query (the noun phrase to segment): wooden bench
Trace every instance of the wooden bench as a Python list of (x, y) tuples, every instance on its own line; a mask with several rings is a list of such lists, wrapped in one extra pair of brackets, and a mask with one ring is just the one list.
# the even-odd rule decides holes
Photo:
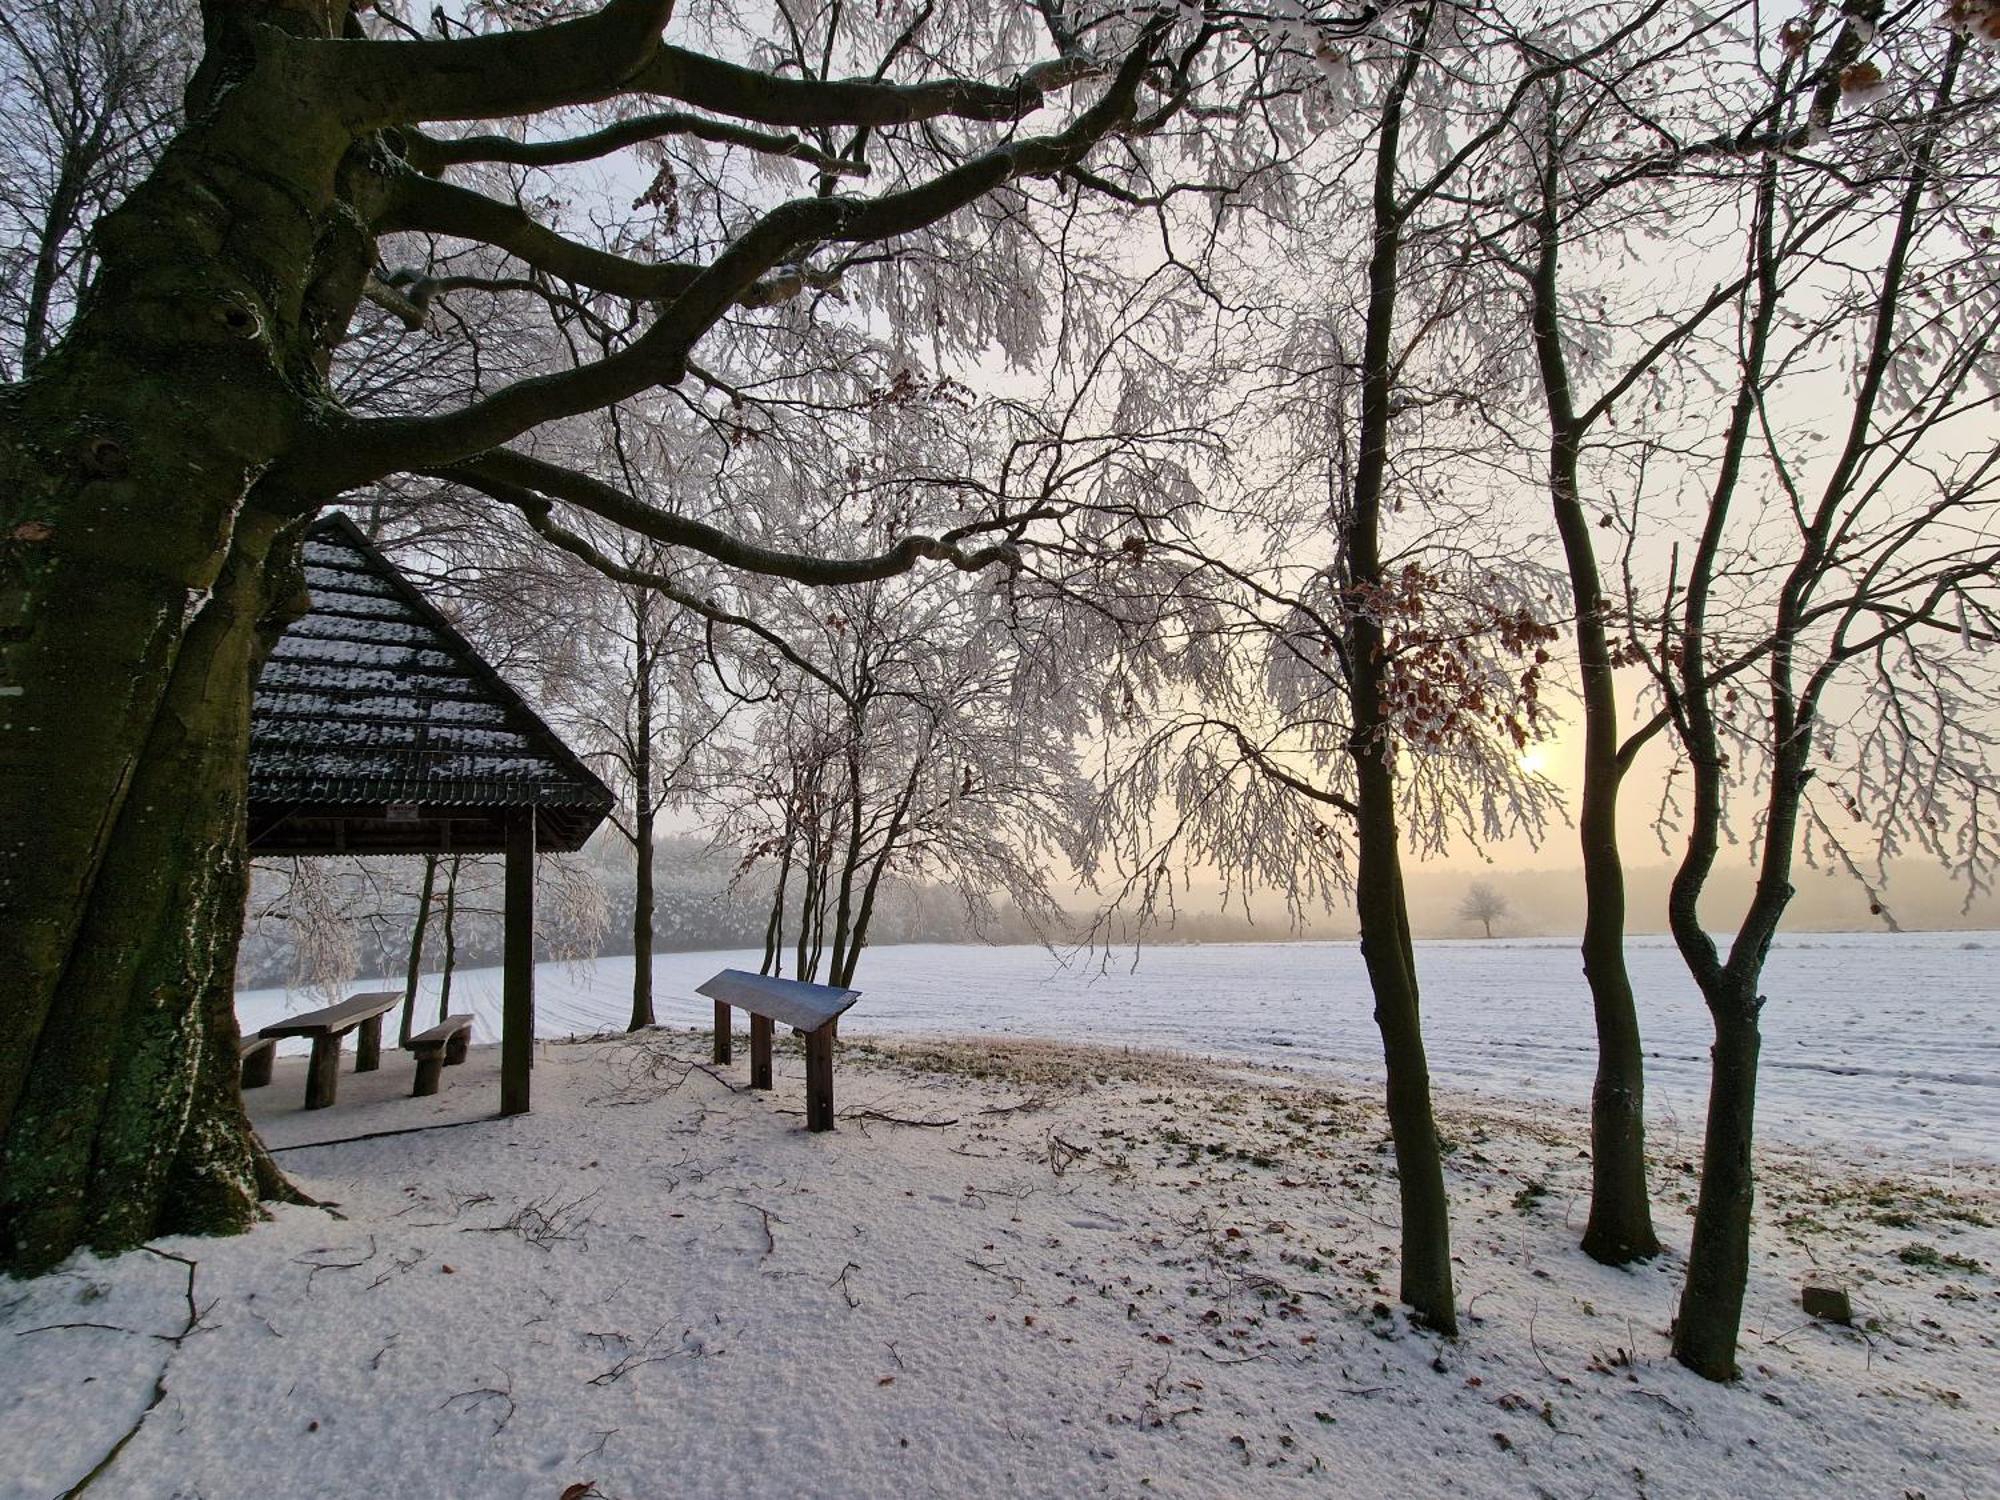
[(354, 1072), (372, 1071), (380, 1067), (380, 1040), (382, 1017), (404, 1001), (402, 991), (361, 992), (334, 1006), (298, 1015), (260, 1029), (259, 1039), (272, 1040), (294, 1036), (311, 1038), (313, 1046), (307, 1071), (304, 1109), (331, 1107), (336, 1098), (339, 1060), (346, 1032), (358, 1029)]
[(406, 1046), (415, 1055), (416, 1068), (412, 1097), (433, 1096), (440, 1090), (442, 1067), (464, 1063), (467, 1054), (474, 1017), (470, 1013), (447, 1016), (439, 1025), (411, 1037)]
[(272, 1079), (276, 1050), (276, 1039), (254, 1036), (240, 1040), (239, 1057), (241, 1065), (241, 1088), (246, 1090), (269, 1085)]
[(727, 969), (696, 988), (714, 1001), (714, 1060), (720, 1064), (731, 1061), (731, 1006), (743, 1007), (751, 1018), (750, 1085), (756, 1089), (772, 1089), (771, 1041), (773, 1021), (789, 1025), (805, 1037), (808, 1130), (816, 1132), (834, 1129), (832, 1050), (834, 1026), (839, 1016), (859, 998), (860, 991)]

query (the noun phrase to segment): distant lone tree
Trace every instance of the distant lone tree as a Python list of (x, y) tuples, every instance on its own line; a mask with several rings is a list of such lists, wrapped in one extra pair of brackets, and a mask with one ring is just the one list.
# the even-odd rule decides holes
[(1482, 925), (1484, 938), (1493, 938), (1493, 922), (1508, 915), (1510, 910), (1509, 901), (1486, 882), (1477, 882), (1468, 890), (1458, 909), (1459, 920), (1466, 922), (1477, 922)]

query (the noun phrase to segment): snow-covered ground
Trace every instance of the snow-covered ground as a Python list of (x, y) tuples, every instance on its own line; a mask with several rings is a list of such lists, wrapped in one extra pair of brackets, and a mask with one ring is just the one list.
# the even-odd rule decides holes
[[(1805, 934), (1781, 937), (1769, 961), (1759, 1130), (1769, 1139), (1827, 1146), (1851, 1157), (1888, 1152), (1946, 1171), (1957, 1158), (2000, 1159), (2000, 934)], [(843, 1029), (854, 1035), (986, 1035), (1138, 1045), (1320, 1069), (1352, 1081), (1379, 1073), (1379, 1052), (1358, 947), (1340, 942), (1146, 948), (1135, 967), (1129, 950), (1061, 963), (1039, 948), (924, 945), (870, 950), (857, 977), (864, 996)], [(1420, 943), (1419, 961), (1433, 1074), (1445, 1089), (1582, 1104), (1588, 1097), (1594, 1060), (1588, 996), (1573, 942), (1541, 939)], [(1700, 1139), (1710, 1022), (1668, 938), (1636, 937), (1630, 950), (1649, 1058), (1649, 1100), (1656, 1140), (1666, 1150), (1693, 1150)], [(542, 967), (537, 978), (539, 1030), (550, 1037), (622, 1028), (629, 1012), (630, 958)], [(724, 965), (756, 967), (755, 954), (665, 954), (656, 961), (657, 1010), (663, 1023), (705, 1023), (710, 1008), (692, 988)], [(482, 1040), (498, 1037), (498, 970), (473, 970), (455, 979), (454, 1009), (474, 1008)], [(239, 997), (245, 1030), (325, 997), (260, 990)]]
[[(1705, 1500), (1709, 1497), (1993, 1497), (2000, 1487), (2000, 1171), (1964, 1165), (1949, 1186), (1835, 1164), (1822, 1153), (1765, 1153), (1739, 1384), (1706, 1384), (1666, 1357), (1693, 1183), (1685, 1159), (1664, 1152), (1654, 1180), (1668, 1255), (1629, 1273), (1596, 1266), (1575, 1249), (1588, 1173), (1574, 1114), (1452, 1097), (1442, 1100), (1463, 1332), (1456, 1342), (1413, 1331), (1395, 1305), (1395, 1185), (1374, 1093), (1291, 1072), (1028, 1042), (841, 1048), (836, 1134), (804, 1133), (799, 1052), (786, 1038), (773, 1095), (743, 1091), (744, 1064), (711, 1074), (699, 1033), (539, 1047), (532, 1115), (493, 1120), (495, 1048), (478, 1049), (434, 1099), (410, 1099), (407, 1056), (342, 1080), (339, 1106), (305, 1115), (299, 1059), (249, 1099), (263, 1135), (305, 1189), (339, 1210), (283, 1208), (272, 1224), (234, 1240), (177, 1240), (0, 1290), (0, 1498), (65, 1496), (100, 1463), (88, 1495), (162, 1500), (422, 1496), (446, 1500), (1157, 1496), (1496, 1497)], [(1852, 1291), (1857, 1327), (1815, 1324), (1797, 1306), (1808, 1277)]]

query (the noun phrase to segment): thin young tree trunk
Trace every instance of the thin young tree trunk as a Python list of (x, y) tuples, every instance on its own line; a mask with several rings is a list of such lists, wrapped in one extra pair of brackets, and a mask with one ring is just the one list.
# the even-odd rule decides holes
[(764, 954), (760, 974), (781, 974), (784, 943), (784, 909), (791, 866), (791, 831), (789, 817), (778, 871), (775, 881), (770, 914), (766, 927)]
[(426, 934), (433, 897), (438, 859), (436, 854), (423, 855), (424, 871), (407, 959), (405, 991), (399, 1029), (399, 1045), (407, 1049), (414, 1031), (414, 1014)]
[(1747, 1283), (1754, 1186), (1752, 1147), (1760, 1040), (1757, 997), (1736, 992), (1734, 986), (1722, 986), (1706, 997), (1716, 1029), (1699, 1192), (1685, 1288), (1673, 1327), (1673, 1353), (1682, 1364), (1711, 1380), (1729, 1380), (1736, 1374), (1736, 1344)]
[(858, 722), (851, 725), (846, 764), (849, 794), (847, 839), (839, 876), (836, 917), (829, 966), (829, 982), (841, 983), (839, 976), (849, 967), (848, 955), (852, 939), (856, 876), (863, 861), (864, 813), (861, 786), (860, 726)]
[(633, 843), (635, 863), (635, 899), (633, 921), (634, 966), (631, 1013), (627, 1030), (636, 1031), (656, 1024), (653, 1000), (653, 964), (655, 901), (654, 839), (655, 819), (652, 782), (653, 684), (646, 611), (643, 594), (636, 633), (639, 664), (636, 698), (636, 736), (632, 747), (636, 808)]
[(1396, 201), (1396, 170), (1404, 99), (1423, 53), (1423, 22), (1383, 106), (1374, 188), (1374, 243), (1370, 255), (1358, 449), (1351, 503), (1341, 526), (1350, 602), (1346, 648), (1352, 723), (1349, 751), (1356, 775), (1357, 835), (1356, 900), (1363, 955), (1369, 973), (1387, 1073), (1387, 1104), (1398, 1171), (1401, 1206), (1401, 1296), (1419, 1322), (1441, 1333), (1456, 1334), (1448, 1207), (1420, 1020), (1419, 995), (1400, 864), (1400, 837), (1395, 808), (1393, 726), (1386, 711), (1386, 633), (1375, 612), (1382, 587), (1380, 529), (1394, 378), (1390, 356), (1397, 298), (1402, 216)]
[(441, 917), (443, 948), (438, 1016), (441, 1025), (450, 1014), (450, 1003), (456, 956), (455, 933), (456, 895), (463, 857), (454, 855), (448, 864), (444, 906)]
[(898, 844), (921, 777), (925, 756), (920, 754), (908, 777), (885, 834), (881, 848), (871, 867), (842, 966), (830, 975), (831, 982), (843, 988), (851, 987), (860, 956), (865, 946), (877, 899), (879, 887)]
[(631, 1013), (628, 1030), (635, 1031), (655, 1025), (653, 982), (655, 899), (655, 814), (648, 808), (636, 817), (634, 847), (636, 871), (633, 929), (634, 971)]
[(1580, 953), (1592, 1000), (1598, 1049), (1591, 1103), (1592, 1196), (1582, 1247), (1593, 1259), (1616, 1266), (1652, 1257), (1661, 1249), (1650, 1215), (1644, 1124), (1644, 1058), (1636, 1005), (1625, 954), (1626, 891), (1617, 826), (1618, 801), (1623, 775), (1615, 681), (1607, 626), (1608, 610), (1578, 479), (1584, 427), (1577, 417), (1559, 319), (1558, 112), (1552, 108), (1537, 225), (1537, 259), (1531, 287), (1531, 322), (1550, 428), (1548, 489), (1572, 591), (1585, 733), (1578, 832), (1584, 872), (1586, 912)]

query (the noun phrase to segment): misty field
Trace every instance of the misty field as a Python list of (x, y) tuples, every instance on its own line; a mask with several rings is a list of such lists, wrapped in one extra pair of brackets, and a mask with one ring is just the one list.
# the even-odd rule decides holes
[[(1300, 942), (1152, 948), (1073, 956), (1065, 963), (1041, 948), (916, 945), (871, 949), (855, 981), (864, 995), (844, 1026), (845, 1036), (981, 1035), (1137, 1045), (1279, 1063), (1368, 1082), (1382, 1064), (1359, 951), (1353, 943)], [(1847, 1156), (1886, 1152), (1947, 1169), (1954, 1158), (2000, 1159), (2000, 1020), (1992, 975), (2000, 934), (1943, 932), (1912, 934), (1801, 934), (1779, 938), (1769, 965), (1759, 1127), (1773, 1139), (1832, 1147)], [(1554, 939), (1420, 942), (1418, 958), (1433, 1079), (1445, 1090), (1586, 1104), (1595, 1058), (1587, 991), (1573, 943)], [(1699, 1151), (1710, 1022), (1669, 938), (1642, 935), (1629, 948), (1645, 1031), (1654, 1151), (1679, 1156)], [(630, 957), (540, 967), (537, 1029), (550, 1037), (622, 1029), (629, 1002)], [(706, 1024), (710, 1007), (692, 988), (722, 966), (757, 967), (757, 955), (740, 951), (663, 954), (654, 964), (662, 1024)], [(467, 970), (454, 979), (453, 1008), (475, 1010), (480, 1041), (498, 1039), (499, 970)], [(237, 997), (244, 1031), (321, 1000), (302, 991), (258, 990)]]

